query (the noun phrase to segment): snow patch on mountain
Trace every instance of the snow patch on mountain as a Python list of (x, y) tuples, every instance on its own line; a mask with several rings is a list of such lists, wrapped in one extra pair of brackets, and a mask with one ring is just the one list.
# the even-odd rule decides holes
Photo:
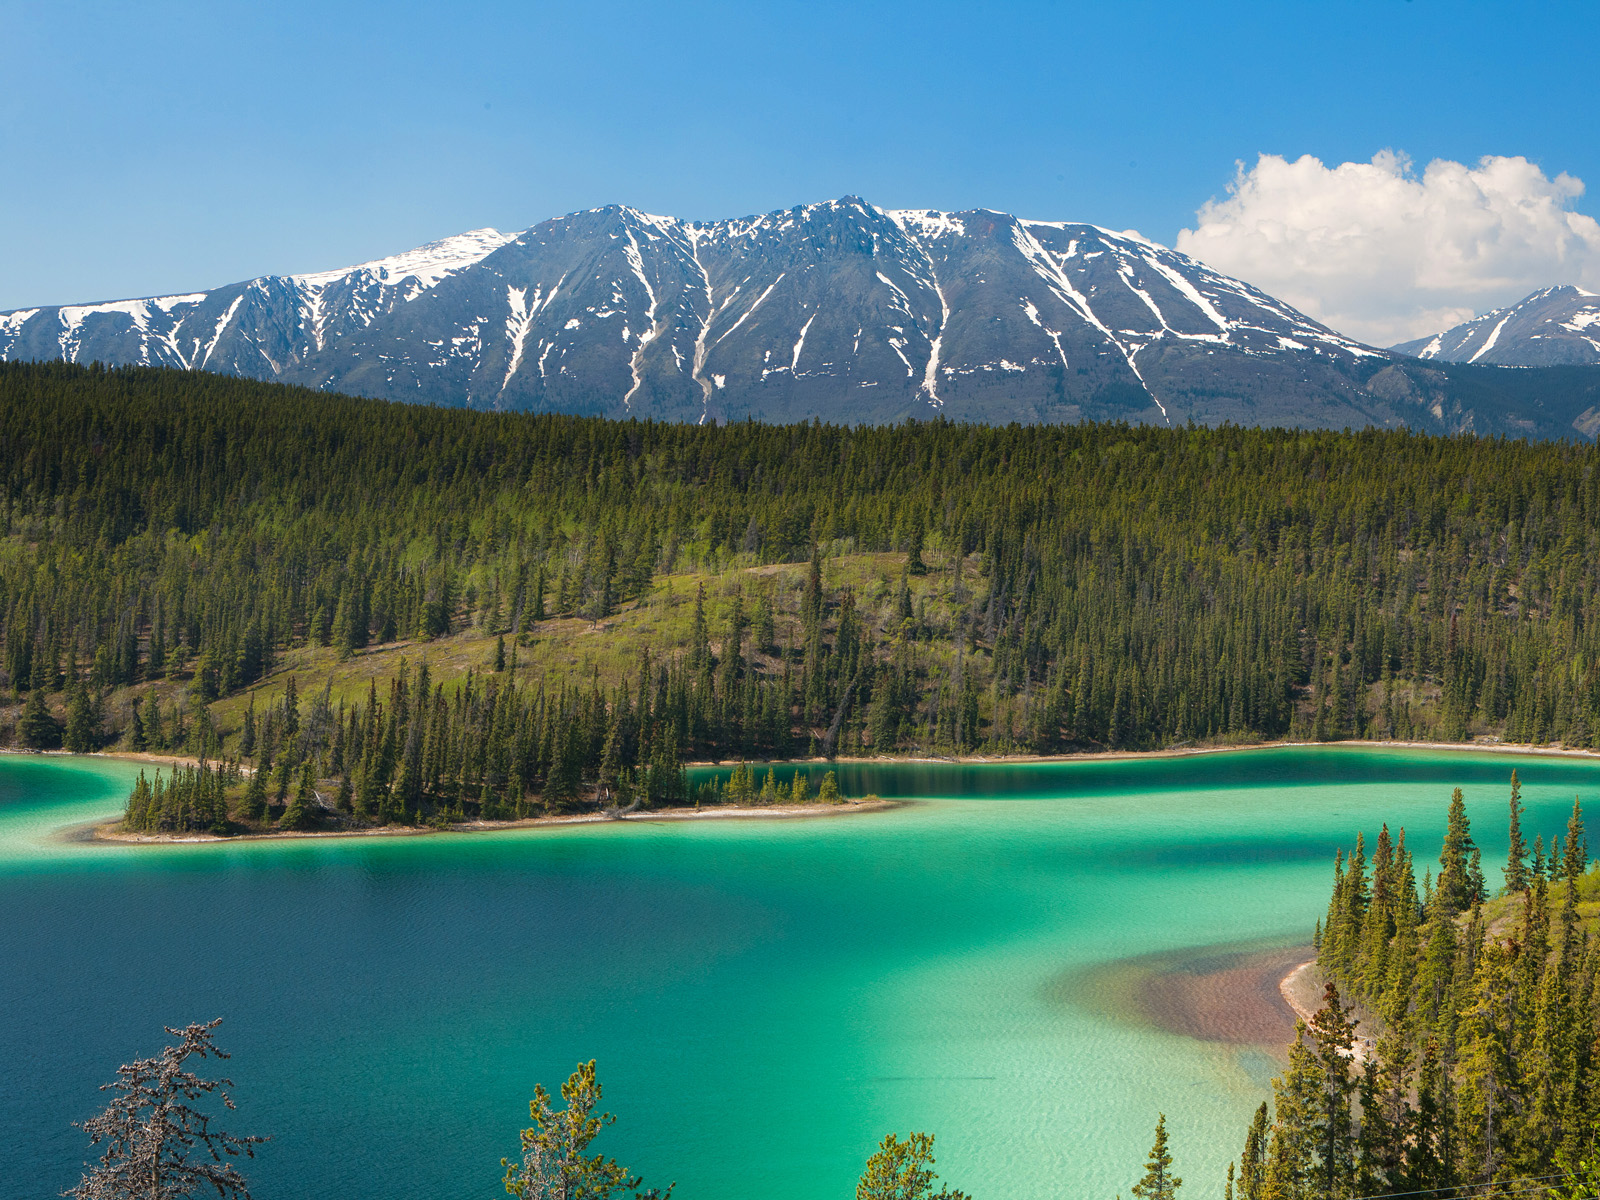
[(316, 290), (362, 272), (382, 282), (396, 285), (408, 278), (414, 278), (425, 288), (431, 288), (447, 276), (471, 266), (520, 236), (486, 227), (441, 239), (402, 253), (334, 270), (290, 275), (290, 280)]
[(1600, 321), (1600, 297), (1577, 287), (1568, 285), (1541, 289), (1513, 305), (1487, 313), (1438, 334), (1392, 347), (1396, 352), (1430, 360), (1519, 366), (1600, 364), (1600, 339), (1590, 332)]

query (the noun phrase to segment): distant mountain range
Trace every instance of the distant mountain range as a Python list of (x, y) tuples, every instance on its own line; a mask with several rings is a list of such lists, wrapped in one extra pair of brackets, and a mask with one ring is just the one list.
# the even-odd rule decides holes
[(1573, 286), (1559, 286), (1537, 291), (1511, 307), (1496, 310), (1437, 335), (1394, 346), (1395, 352), (1427, 360), (1521, 366), (1587, 365), (1600, 364), (1600, 296)]
[(1429, 365), (1343, 337), (1266, 293), (1139, 236), (1082, 224), (1025, 220), (995, 211), (888, 210), (849, 197), (754, 217), (699, 223), (612, 206), (546, 221), (518, 234), (480, 229), (356, 267), (308, 275), (265, 276), (205, 292), (0, 313), (0, 359), (52, 359), (204, 369), (375, 397), (492, 409), (571, 412), (685, 421), (759, 419), (882, 422), (938, 416), (992, 423), (1097, 419), (1333, 427), (1378, 425), (1567, 437), (1600, 407), (1600, 372), (1507, 381), (1501, 372)]

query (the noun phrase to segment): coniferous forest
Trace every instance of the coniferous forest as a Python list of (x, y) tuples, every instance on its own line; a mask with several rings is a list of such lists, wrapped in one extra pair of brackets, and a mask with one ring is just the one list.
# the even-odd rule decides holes
[[(204, 756), (226, 774), (225, 808), (295, 822), (339, 806), (355, 819), (416, 821), (551, 811), (601, 794), (652, 804), (688, 798), (682, 762), (894, 753), (1059, 752), (1270, 739), (1475, 739), (1591, 746), (1600, 734), (1600, 635), (1596, 629), (1600, 453), (1593, 445), (1411, 434), (1125, 426), (690, 426), (403, 406), (190, 372), (1, 363), (0, 734), (17, 746), (167, 750)], [(157, 829), (189, 824), (171, 805), (155, 806)]]
[(1363, 838), (1338, 859), (1326, 923), (1319, 923), (1317, 964), (1327, 981), (1323, 1007), (1297, 1029), (1285, 1072), (1274, 1083), (1274, 1103), (1259, 1108), (1228, 1186), (1228, 1200), (1287, 1200), (1389, 1196), (1593, 1196), (1600, 1183), (1597, 1029), (1600, 1025), (1600, 943), (1592, 928), (1600, 900), (1600, 871), (1590, 869), (1582, 812), (1576, 801), (1565, 830), (1527, 846), (1518, 781), (1511, 778), (1509, 854), (1499, 895), (1488, 894), (1460, 788), (1451, 797), (1446, 838), (1436, 874), (1430, 868), (1419, 885), (1402, 830), (1395, 838), (1384, 825), (1370, 854)]

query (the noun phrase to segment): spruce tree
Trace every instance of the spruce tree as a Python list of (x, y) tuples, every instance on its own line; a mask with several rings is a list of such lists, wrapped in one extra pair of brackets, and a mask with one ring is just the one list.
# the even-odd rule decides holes
[(1470, 822), (1465, 812), (1463, 791), (1458, 786), (1452, 792), (1447, 821), (1447, 831), (1440, 859), (1440, 871), (1434, 892), (1435, 902), (1441, 913), (1447, 919), (1469, 908), (1478, 900), (1471, 875), (1471, 855), (1476, 848), (1470, 833)]
[(128, 741), (129, 748), (135, 752), (144, 752), (148, 746), (148, 742), (141, 713), (142, 703), (141, 698), (135, 697), (130, 704), (130, 719)]
[(1563, 874), (1568, 881), (1575, 881), (1585, 870), (1587, 863), (1587, 849), (1581, 810), (1579, 799), (1575, 796), (1573, 808), (1567, 827), (1562, 865)]
[(1522, 893), (1527, 889), (1529, 877), (1526, 862), (1528, 853), (1521, 829), (1520, 781), (1517, 772), (1513, 768), (1511, 780), (1508, 857), (1504, 875), (1504, 892), (1508, 894)]
[(57, 748), (61, 741), (61, 726), (47, 708), (43, 687), (33, 687), (30, 692), (18, 725), (18, 740), (23, 747), (34, 750), (48, 750)]
[(1350, 1105), (1358, 1085), (1350, 1070), (1357, 1022), (1342, 1001), (1336, 985), (1330, 981), (1326, 985), (1323, 1005), (1308, 1025), (1317, 1071), (1317, 1088), (1312, 1125), (1315, 1131), (1318, 1193), (1330, 1198), (1352, 1196), (1356, 1163), (1354, 1124)]
[(1458, 1054), (1460, 1075), (1458, 1137), (1466, 1157), (1462, 1165), (1469, 1178), (1487, 1183), (1498, 1178), (1517, 1136), (1516, 1109), (1521, 1105), (1514, 1063), (1513, 977), (1509, 957), (1499, 942), (1489, 941), (1478, 956), (1476, 973), (1462, 1018)]
[(1239, 1161), (1237, 1200), (1264, 1200), (1264, 1177), (1269, 1121), (1268, 1105), (1263, 1101), (1257, 1109), (1247, 1132), (1244, 1148)]
[(258, 767), (252, 771), (243, 796), (240, 808), (240, 816), (251, 822), (260, 822), (265, 820), (268, 810), (268, 796), (266, 786), (266, 772)]
[(705, 589), (703, 582), (697, 585), (688, 657), (688, 665), (691, 670), (697, 672), (709, 669), (711, 664), (711, 653), (709, 645), (709, 632), (705, 611)]
[(934, 1135), (912, 1131), (903, 1142), (893, 1133), (886, 1135), (875, 1153), (869, 1157), (856, 1189), (856, 1200), (970, 1200), (965, 1193), (944, 1186), (934, 1192), (938, 1177), (932, 1169), (935, 1161), (932, 1151)]
[(1158, 1114), (1154, 1142), (1149, 1152), (1144, 1176), (1131, 1189), (1132, 1195), (1140, 1200), (1173, 1200), (1183, 1180), (1172, 1173), (1173, 1160), (1168, 1147), (1168, 1138), (1164, 1114)]
[(88, 753), (97, 748), (99, 741), (98, 725), (91, 697), (81, 680), (76, 680), (72, 686), (68, 709), (68, 716), (63, 738), (64, 749), (76, 753)]
[(309, 761), (302, 766), (299, 782), (292, 801), (280, 819), (280, 827), (287, 830), (303, 831), (314, 827), (319, 809), (316, 799), (312, 769)]

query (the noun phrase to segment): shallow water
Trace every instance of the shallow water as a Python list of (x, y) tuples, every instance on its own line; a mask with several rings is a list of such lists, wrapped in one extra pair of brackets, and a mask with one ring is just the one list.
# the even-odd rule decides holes
[(847, 1197), (868, 1152), (885, 1131), (934, 1130), (941, 1176), (983, 1200), (1112, 1196), (1137, 1180), (1157, 1111), (1166, 1112), (1180, 1171), (1196, 1195), (1216, 1189), (1276, 1066), (1253, 964), (1285, 962), (1325, 907), (1333, 851), (1357, 830), (1405, 824), (1421, 870), (1436, 858), (1451, 786), (1463, 785), (1486, 865), (1502, 860), (1508, 773), (1523, 774), (1529, 837), (1562, 829), (1574, 793), (1595, 794), (1600, 763), (1544, 757), (1330, 747), (1142, 760), (1016, 765), (844, 765), (846, 791), (924, 798), (894, 811), (828, 820), (643, 822), (484, 834), (157, 847), (84, 845), (60, 838), (59, 829), (115, 812), (137, 768), (107, 760), (0, 757), (0, 1155), (0, 1199), (55, 1193), (75, 1183), (87, 1142), (69, 1123), (92, 1113), (117, 1063), (158, 1048), (160, 1026), (221, 1015), (243, 1130), (274, 1135), (248, 1172), (258, 1196), (463, 1198), (498, 1194), (498, 1159), (513, 1152), (535, 1081), (555, 1086), (580, 1058), (596, 1057), (617, 1124), (599, 1143), (657, 1184), (676, 1179), (685, 1200)]

